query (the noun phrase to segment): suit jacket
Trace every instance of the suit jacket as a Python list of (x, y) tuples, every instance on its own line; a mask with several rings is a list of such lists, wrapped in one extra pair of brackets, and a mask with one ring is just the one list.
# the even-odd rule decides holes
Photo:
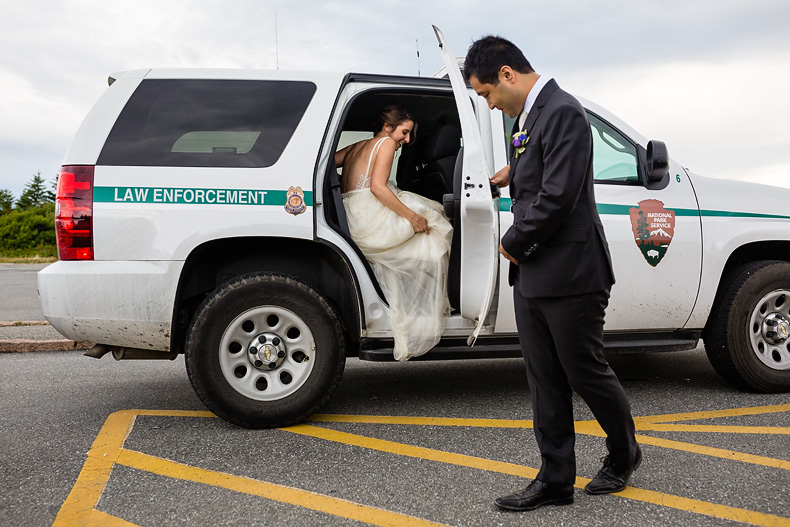
[[(524, 124), (529, 137), (524, 150), (518, 157), (512, 156), (509, 175), (510, 194), (513, 201), (514, 222), (502, 238), (502, 245), (521, 265), (510, 264), (509, 282), (513, 286), (517, 273), (520, 293), (526, 298), (565, 296), (608, 289), (615, 283), (610, 254), (594, 197), (592, 137), (586, 113), (580, 103), (551, 80), (542, 89)], [(533, 244), (539, 245), (530, 255), (526, 253)]]

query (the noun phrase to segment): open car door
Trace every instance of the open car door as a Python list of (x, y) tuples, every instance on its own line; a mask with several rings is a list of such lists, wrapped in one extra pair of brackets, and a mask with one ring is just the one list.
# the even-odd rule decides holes
[(467, 342), (471, 346), (476, 340), (492, 301), (497, 272), (499, 236), (498, 229), (498, 205), (491, 195), (490, 186), (491, 169), (485, 158), (480, 130), (474, 112), (468, 89), (463, 79), (455, 58), (440, 30), (433, 26), (452, 87), (459, 113), (463, 142), (461, 186), (456, 181), (454, 187), (460, 190), (460, 211), (456, 211), (455, 228), (461, 228), (460, 289), (460, 309), (462, 317), (476, 321), (476, 327)]

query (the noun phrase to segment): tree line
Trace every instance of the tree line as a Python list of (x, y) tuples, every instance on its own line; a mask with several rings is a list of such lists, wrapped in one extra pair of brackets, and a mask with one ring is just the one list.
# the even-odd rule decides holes
[(27, 258), (34, 257), (51, 258), (57, 256), (55, 229), (55, 196), (57, 177), (48, 185), (39, 171), (25, 186), (19, 198), (15, 199), (13, 193), (6, 189), (0, 189), (0, 258)]

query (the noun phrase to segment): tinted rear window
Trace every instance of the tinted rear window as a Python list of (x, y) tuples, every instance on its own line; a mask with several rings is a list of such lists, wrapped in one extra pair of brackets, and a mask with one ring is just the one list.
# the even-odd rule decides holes
[(97, 161), (98, 165), (147, 166), (241, 167), (264, 167), (273, 165), (283, 152), (316, 90), (316, 86), (310, 82), (211, 80), (144, 80), (127, 103), (114, 126)]

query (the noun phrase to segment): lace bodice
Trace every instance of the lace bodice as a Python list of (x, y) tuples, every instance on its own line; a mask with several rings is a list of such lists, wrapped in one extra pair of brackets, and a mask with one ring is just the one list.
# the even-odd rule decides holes
[(361, 190), (365, 189), (370, 188), (372, 179), (370, 175), (364, 173), (359, 179), (355, 187), (354, 186), (354, 190)]
[(371, 164), (374, 157), (381, 145), (387, 137), (383, 137), (376, 143), (370, 156), (368, 162), (365, 173), (360, 176), (355, 186), (351, 191), (369, 189), (371, 185), (372, 177), (370, 173)]

